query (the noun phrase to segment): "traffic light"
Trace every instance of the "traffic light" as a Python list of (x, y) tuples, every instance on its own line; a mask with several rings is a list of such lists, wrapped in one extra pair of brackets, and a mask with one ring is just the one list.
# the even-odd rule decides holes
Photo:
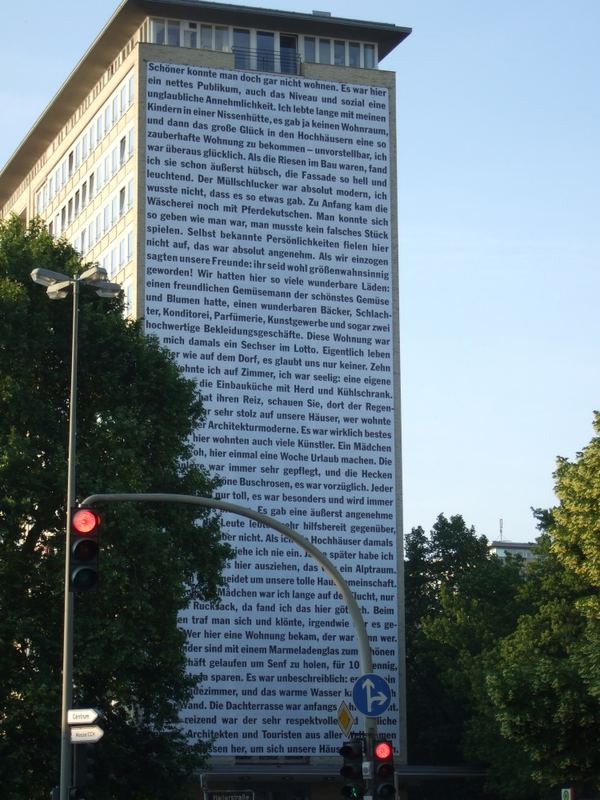
[(90, 508), (80, 507), (71, 508), (70, 540), (71, 554), (70, 571), (70, 585), (71, 591), (78, 592), (90, 591), (96, 587), (98, 580), (99, 541), (98, 537), (101, 520), (97, 512)]
[(390, 741), (386, 740), (378, 740), (374, 742), (373, 753), (373, 796), (374, 800), (392, 800), (396, 797), (396, 793), (394, 781), (394, 758), (393, 747)]
[(365, 788), (362, 771), (363, 751), (363, 742), (359, 738), (345, 742), (339, 751), (343, 758), (343, 765), (340, 770), (340, 774), (345, 778), (346, 782), (341, 791), (343, 797), (352, 800), (360, 800), (364, 797)]

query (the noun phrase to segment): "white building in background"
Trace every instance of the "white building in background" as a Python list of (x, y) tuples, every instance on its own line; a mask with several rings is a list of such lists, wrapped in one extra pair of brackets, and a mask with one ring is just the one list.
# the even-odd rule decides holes
[[(403, 584), (398, 327), (395, 76), (379, 64), (411, 31), (391, 24), (335, 18), (324, 12), (302, 14), (196, 1), (124, 0), (0, 173), (0, 214), (40, 215), (54, 235), (68, 238), (87, 260), (100, 263), (123, 286), (131, 315), (145, 317), (147, 332), (158, 337), (203, 391), (209, 418), (193, 436), (197, 459), (224, 478), (219, 496), (279, 518), (315, 542), (340, 569), (361, 604), (372, 642), (375, 670), (392, 686), (393, 702), (380, 720), (380, 730), (394, 740), (401, 761), (405, 758)], [(180, 620), (188, 635), (188, 668), (203, 679), (181, 722), (191, 738), (215, 738), (210, 786), (254, 791), (258, 800), (329, 797), (338, 772), (338, 706), (345, 699), (357, 720), (351, 734), (361, 732), (362, 718), (352, 704), (351, 690), (358, 673), (357, 651), (348, 614), (326, 575), (288, 542), (248, 520), (224, 518), (224, 534), (237, 551), (220, 611), (196, 603)]]

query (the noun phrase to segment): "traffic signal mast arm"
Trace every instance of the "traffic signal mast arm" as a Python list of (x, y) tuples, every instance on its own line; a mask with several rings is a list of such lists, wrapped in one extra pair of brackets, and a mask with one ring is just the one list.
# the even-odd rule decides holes
[[(117, 494), (98, 494), (89, 496), (82, 502), (82, 506), (93, 506), (101, 502), (175, 502), (196, 505), (236, 514), (253, 520), (277, 531), (297, 544), (315, 560), (333, 581), (346, 604), (353, 623), (357, 642), (361, 674), (366, 675), (372, 672), (372, 654), (365, 623), (359, 606), (347, 583), (335, 566), (315, 545), (293, 529), (273, 518), (259, 512), (221, 500), (185, 495), (163, 493), (149, 494), (121, 493)], [(369, 747), (373, 743), (377, 729), (376, 718), (364, 716), (364, 727)]]

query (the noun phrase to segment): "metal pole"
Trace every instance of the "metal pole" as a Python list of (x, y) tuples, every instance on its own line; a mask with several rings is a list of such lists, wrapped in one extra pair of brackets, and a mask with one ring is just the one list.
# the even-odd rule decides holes
[(76, 440), (78, 333), (79, 283), (76, 277), (73, 282), (71, 369), (69, 412), (69, 429), (67, 475), (67, 503), (65, 545), (64, 598), (63, 644), (61, 720), (60, 796), (60, 800), (69, 800), (72, 775), (72, 748), (70, 740), (70, 729), (67, 721), (68, 711), (72, 706), (73, 684), (73, 617), (74, 601), (73, 594), (70, 590), (70, 539), (71, 509), (75, 501), (76, 467)]
[[(119, 502), (128, 501), (151, 502), (177, 502), (204, 506), (244, 516), (277, 531), (292, 540), (308, 553), (322, 568), (336, 585), (346, 604), (354, 625), (358, 648), (361, 674), (372, 673), (372, 654), (369, 640), (361, 610), (344, 578), (333, 564), (315, 545), (293, 529), (275, 519), (256, 511), (221, 500), (185, 495), (161, 493), (137, 494), (119, 494), (100, 494), (92, 495), (83, 500), (81, 505), (93, 505), (99, 502)], [(367, 742), (372, 744), (377, 731), (377, 723), (375, 718), (365, 716), (364, 727)]]

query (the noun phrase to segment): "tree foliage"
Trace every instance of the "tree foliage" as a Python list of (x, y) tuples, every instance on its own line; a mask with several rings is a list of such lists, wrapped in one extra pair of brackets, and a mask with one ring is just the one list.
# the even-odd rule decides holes
[[(66, 242), (55, 242), (36, 221), (25, 230), (16, 217), (0, 224), (0, 781), (6, 800), (45, 798), (58, 778), (61, 668), (70, 358), (72, 321), (70, 301), (54, 302), (28, 277), (36, 265), (73, 275), (83, 269), (79, 257)], [(177, 624), (178, 613), (193, 600), (217, 601), (223, 565), (232, 552), (221, 540), (218, 518), (210, 512), (183, 505), (133, 504), (104, 506), (99, 591), (75, 597), (74, 707), (97, 707), (104, 715), (105, 736), (97, 748), (101, 780), (95, 796), (133, 800), (185, 796), (184, 782), (202, 762), (205, 744), (190, 744), (176, 724), (179, 710), (196, 683), (186, 673), (185, 636)], [(171, 355), (143, 333), (141, 323), (124, 321), (122, 300), (102, 300), (82, 286), (80, 299), (77, 470), (77, 499), (97, 492), (168, 492), (209, 496), (216, 483), (204, 470), (192, 464), (189, 435), (205, 416), (196, 386), (182, 376)]]
[(468, 527), (461, 516), (446, 517), (440, 515), (428, 537), (421, 528), (413, 529), (407, 538), (406, 554), (409, 760), (413, 763), (452, 765), (486, 765), (488, 772), (487, 790), (476, 782), (423, 788), (419, 797), (470, 798), (498, 795), (500, 786), (513, 798), (532, 797), (527, 765), (516, 748), (501, 736), (499, 724), (490, 710), (486, 684), (487, 670), (498, 642), (512, 631), (524, 606), (519, 599), (519, 591), (525, 579), (521, 559), (502, 560), (490, 554), (487, 539)]
[[(596, 435), (573, 462), (560, 458), (555, 475), (555, 490), (559, 504), (542, 518), (543, 535), (540, 540), (540, 559), (532, 568), (525, 589), (530, 612), (521, 617), (515, 631), (502, 642), (496, 663), (488, 676), (489, 695), (505, 736), (519, 744), (534, 764), (534, 775), (540, 786), (550, 792), (561, 786), (600, 789), (600, 757), (597, 746), (597, 732), (600, 726), (600, 605), (598, 597), (600, 572), (600, 438)], [(597, 434), (600, 430), (600, 417), (596, 414), (594, 425)]]

